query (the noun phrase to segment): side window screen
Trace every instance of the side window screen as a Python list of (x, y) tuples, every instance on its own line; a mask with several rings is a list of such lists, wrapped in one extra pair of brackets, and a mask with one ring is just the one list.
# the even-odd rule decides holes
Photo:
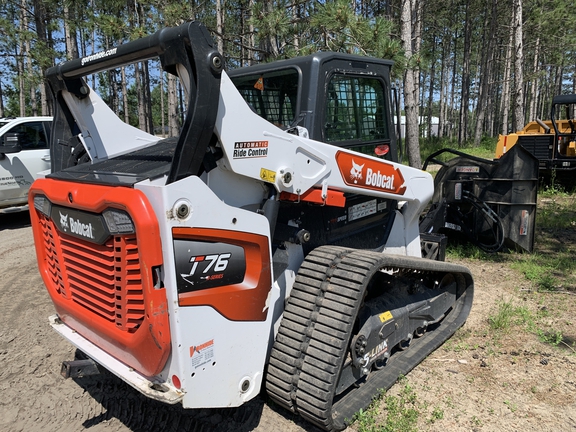
[(386, 112), (387, 112), (384, 89), (382, 82), (374, 78), (364, 78), (341, 75), (334, 75), (328, 84), (327, 105), (325, 111), (326, 115), (324, 124), (326, 141), (334, 143), (348, 141), (352, 144), (374, 141), (384, 141), (389, 140), (389, 136)]
[(235, 77), (232, 80), (242, 96), (254, 111), (259, 115), (270, 122), (280, 127), (288, 127), (294, 120), (296, 115), (298, 91), (298, 81), (299, 75), (296, 69), (288, 69), (249, 76)]

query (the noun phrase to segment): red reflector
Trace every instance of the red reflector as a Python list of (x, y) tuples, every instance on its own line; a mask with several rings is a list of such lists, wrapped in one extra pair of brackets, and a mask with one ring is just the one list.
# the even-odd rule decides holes
[(175, 388), (176, 387), (177, 389), (181, 389), (181, 383), (179, 378), (175, 375), (173, 375), (172, 378), (172, 382)]
[(377, 156), (382, 156), (387, 154), (388, 152), (389, 154), (390, 149), (388, 145), (380, 145), (376, 146), (374, 151)]

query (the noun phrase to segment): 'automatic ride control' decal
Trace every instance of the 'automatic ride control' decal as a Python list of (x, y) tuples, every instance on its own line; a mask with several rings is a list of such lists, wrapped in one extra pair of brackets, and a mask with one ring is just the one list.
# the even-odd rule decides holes
[(401, 195), (406, 191), (405, 181), (400, 170), (393, 165), (384, 161), (377, 161), (362, 156), (358, 154), (353, 155), (349, 153), (338, 151), (336, 155), (336, 159), (340, 172), (345, 183), (350, 186)]

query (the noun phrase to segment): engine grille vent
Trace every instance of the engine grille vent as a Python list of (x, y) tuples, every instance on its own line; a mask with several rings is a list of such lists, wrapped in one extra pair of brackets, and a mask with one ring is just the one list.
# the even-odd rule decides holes
[(119, 329), (131, 333), (136, 331), (143, 321), (145, 313), (143, 287), (136, 235), (115, 236), (108, 239), (102, 246), (60, 233), (49, 218), (42, 215), (41, 220), (50, 273), (54, 289), (65, 298), (83, 307), (88, 313), (95, 314), (106, 320)]

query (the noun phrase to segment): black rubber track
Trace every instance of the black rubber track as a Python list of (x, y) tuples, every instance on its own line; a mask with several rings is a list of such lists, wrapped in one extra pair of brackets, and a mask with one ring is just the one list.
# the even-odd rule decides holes
[[(401, 374), (406, 374), (446, 340), (465, 322), (471, 308), (473, 292), (472, 276), (465, 267), (431, 260), (385, 255), (381, 253), (349, 249), (332, 246), (324, 246), (314, 250), (307, 256), (300, 269), (286, 306), (281, 324), (271, 354), (266, 377), (266, 389), (270, 397), (281, 405), (328, 431), (344, 430), (357, 411), (368, 406), (381, 390), (390, 388)], [(405, 274), (438, 273), (439, 278), (448, 273), (453, 274), (458, 284), (459, 297), (451, 311), (436, 329), (413, 341), (409, 349), (395, 353), (384, 368), (372, 372), (362, 384), (334, 398), (341, 369), (348, 352), (348, 347), (356, 317), (361, 306), (366, 288), (373, 275), (382, 268), (400, 270)]]

